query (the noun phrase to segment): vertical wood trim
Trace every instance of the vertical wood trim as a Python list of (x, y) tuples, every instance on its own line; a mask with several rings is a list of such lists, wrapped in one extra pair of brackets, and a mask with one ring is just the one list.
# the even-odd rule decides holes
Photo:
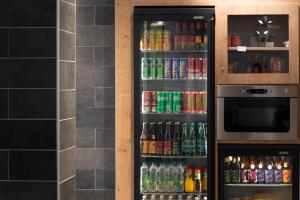
[(115, 166), (116, 173), (115, 182), (116, 186), (115, 191), (115, 196), (116, 200), (133, 200), (133, 182), (134, 178), (133, 171), (133, 136), (133, 88), (132, 41), (132, 29), (133, 25), (132, 18), (132, 13), (133, 9), (131, 4), (131, 0), (116, 0), (115, 5), (115, 83), (115, 123), (116, 128), (115, 145), (116, 145)]

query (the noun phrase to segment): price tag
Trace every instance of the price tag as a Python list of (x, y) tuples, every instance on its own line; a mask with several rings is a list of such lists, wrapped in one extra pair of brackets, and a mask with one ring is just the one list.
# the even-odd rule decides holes
[(237, 51), (244, 52), (248, 51), (247, 50), (247, 47), (245, 46), (238, 46), (237, 49)]

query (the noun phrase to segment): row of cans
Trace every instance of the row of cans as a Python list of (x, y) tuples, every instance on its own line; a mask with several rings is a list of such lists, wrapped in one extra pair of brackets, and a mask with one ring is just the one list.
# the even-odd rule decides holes
[(207, 57), (202, 58), (142, 58), (141, 65), (141, 76), (143, 80), (154, 79), (207, 79)]
[(207, 92), (203, 91), (192, 92), (168, 91), (143, 91), (142, 94), (142, 109), (141, 107), (143, 113), (200, 113), (207, 113)]

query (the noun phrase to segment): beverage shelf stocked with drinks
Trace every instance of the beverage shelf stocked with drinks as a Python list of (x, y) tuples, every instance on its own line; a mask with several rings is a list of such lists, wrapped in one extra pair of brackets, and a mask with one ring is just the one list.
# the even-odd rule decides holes
[(181, 193), (180, 194), (176, 194), (170, 193), (172, 194), (151, 194), (143, 195), (142, 200), (207, 200), (207, 196), (204, 196), (201, 194), (194, 195)]
[(198, 113), (205, 114), (207, 111), (207, 92), (203, 91), (193, 91), (195, 92), (188, 91), (184, 92), (176, 91), (142, 91), (142, 113)]
[(241, 186), (243, 183), (247, 186), (256, 186), (260, 185), (265, 186), (270, 186), (273, 184), (275, 186), (283, 184), (291, 185), (292, 181), (292, 173), (291, 158), (287, 156), (240, 156), (229, 156), (225, 157), (224, 164), (224, 184), (228, 186), (232, 186), (236, 185)]

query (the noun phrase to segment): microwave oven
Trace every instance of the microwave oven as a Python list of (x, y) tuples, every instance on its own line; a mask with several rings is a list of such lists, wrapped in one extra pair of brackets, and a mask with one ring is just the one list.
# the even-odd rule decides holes
[(297, 120), (298, 88), (294, 85), (217, 85), (217, 114), (216, 118), (217, 122), (217, 139), (220, 140), (292, 140), (297, 139)]

